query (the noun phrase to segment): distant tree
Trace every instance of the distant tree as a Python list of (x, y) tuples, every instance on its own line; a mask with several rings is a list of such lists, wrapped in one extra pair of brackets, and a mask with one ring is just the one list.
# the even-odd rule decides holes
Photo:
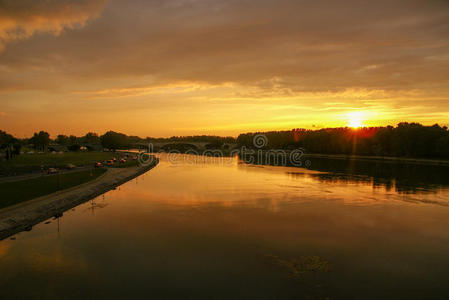
[(21, 150), (22, 146), (19, 141), (18, 141), (14, 143), (13, 146), (13, 154), (15, 155), (19, 155)]
[(144, 142), (144, 139), (141, 138), (137, 136), (127, 136), (127, 141), (129, 145), (134, 144)]
[(4, 131), (0, 130), (0, 149), (4, 149), (15, 141), (15, 138), (11, 135), (7, 133)]
[(55, 140), (56, 143), (60, 145), (69, 145), (70, 141), (69, 137), (65, 135), (61, 134), (60, 135), (59, 134)]
[(71, 151), (75, 151), (75, 152), (80, 150), (81, 146), (78, 144), (74, 144), (69, 146), (68, 145), (68, 150)]
[(72, 135), (70, 135), (69, 138), (69, 145), (79, 144), (78, 139), (76, 136)]
[(101, 143), (103, 147), (114, 150), (127, 148), (126, 147), (128, 146), (128, 142), (127, 137), (125, 134), (119, 133), (112, 131), (108, 131), (102, 136), (101, 137)]
[(39, 133), (34, 133), (33, 137), (30, 140), (30, 142), (34, 144), (34, 148), (37, 149), (44, 151), (48, 145), (50, 141), (50, 134), (44, 131), (40, 131)]
[(15, 155), (19, 155), (22, 145), (20, 140), (15, 138), (11, 135), (7, 133), (4, 131), (0, 130), (0, 149), (5, 151), (5, 159), (10, 159), (14, 157)]
[(439, 139), (438, 140), (436, 146), (436, 151), (440, 157), (444, 157), (449, 158), (449, 134), (447, 134)]
[(90, 144), (99, 144), (101, 142), (99, 137), (96, 133), (90, 132), (85, 135), (85, 136), (81, 138), (83, 142), (83, 143)]
[(210, 143), (205, 145), (205, 148), (208, 149), (221, 149), (224, 143), (222, 140), (217, 140), (215, 141), (214, 141)]

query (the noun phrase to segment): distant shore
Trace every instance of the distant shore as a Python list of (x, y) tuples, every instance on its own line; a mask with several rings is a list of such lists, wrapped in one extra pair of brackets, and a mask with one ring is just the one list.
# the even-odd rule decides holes
[(406, 163), (428, 165), (432, 165), (449, 166), (449, 160), (432, 159), (420, 158), (394, 157), (382, 156), (368, 156), (356, 155), (334, 154), (311, 154), (305, 153), (304, 158), (316, 158), (339, 159), (343, 160), (376, 161), (382, 162), (401, 163)]
[(4, 239), (22, 231), (29, 231), (35, 225), (45, 220), (55, 216), (60, 216), (64, 212), (76, 206), (100, 195), (146, 172), (154, 167), (159, 163), (157, 157), (153, 163), (148, 165), (124, 168), (109, 168), (105, 174), (92, 181), (61, 191), (12, 206), (0, 210), (0, 240)]
[[(344, 154), (330, 154), (308, 153), (304, 153), (302, 157), (305, 160), (313, 158), (335, 159), (342, 160), (351, 160), (376, 162), (395, 163), (413, 164), (428, 165), (449, 166), (449, 160), (440, 159), (418, 158), (407, 157), (379, 156), (352, 155)], [(194, 151), (187, 153), (190, 154), (197, 155), (202, 155), (210, 153), (209, 157), (210, 156), (214, 156), (214, 154), (221, 153), (223, 157), (232, 157), (234, 152), (232, 151), (239, 150), (237, 149), (227, 150), (211, 149), (207, 149), (203, 151), (199, 151), (195, 154)], [(247, 151), (252, 150), (255, 152), (252, 154), (246, 154), (250, 156), (253, 155), (253, 156), (257, 155), (258, 149), (247, 149)], [(163, 153), (170, 153), (164, 151), (162, 152), (151, 152), (152, 154)], [(262, 150), (262, 155), (266, 155), (264, 154), (271, 150)], [(292, 150), (285, 150), (285, 154), (289, 154)], [(276, 149), (271, 151), (277, 151)]]

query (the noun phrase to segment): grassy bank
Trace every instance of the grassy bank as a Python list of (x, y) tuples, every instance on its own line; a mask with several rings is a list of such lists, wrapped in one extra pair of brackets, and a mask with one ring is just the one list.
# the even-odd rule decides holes
[(79, 185), (94, 179), (106, 172), (106, 169), (101, 168), (99, 169), (94, 169), (91, 171), (83, 171), (64, 174), (58, 174), (20, 181), (4, 183), (0, 184), (0, 209), (12, 205), (35, 198), (56, 192), (56, 191), (66, 189), (74, 186)]
[(22, 174), (39, 171), (43, 165), (45, 168), (52, 167), (63, 168), (68, 164), (73, 164), (77, 166), (88, 165), (93, 164), (94, 161), (101, 161), (108, 160), (117, 155), (111, 152), (69, 152), (60, 154), (58, 153), (53, 154), (49, 153), (39, 154), (22, 154), (17, 156), (10, 160), (1, 162), (0, 165), (0, 175), (7, 175)]
[(136, 160), (129, 160), (124, 163), (117, 163), (114, 165), (110, 167), (114, 168), (124, 168), (138, 166), (139, 164), (140, 163)]

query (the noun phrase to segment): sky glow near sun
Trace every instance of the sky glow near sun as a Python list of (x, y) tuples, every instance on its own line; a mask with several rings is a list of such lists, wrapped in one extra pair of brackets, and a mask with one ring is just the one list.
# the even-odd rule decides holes
[(349, 127), (395, 125), (402, 121), (449, 125), (449, 2), (436, 0), (422, 1), (415, 0), (345, 1), (322, 0), (312, 1), (282, 0), (235, 1), (139, 0), (121, 1), (117, 0), (65, 1), (23, 0), (19, 2), (7, 0), (0, 10), (0, 129), (22, 137), (39, 130), (47, 130), (53, 136), (60, 133), (81, 135), (91, 130), (101, 134), (109, 129), (143, 137), (199, 134), (236, 135), (242, 132), (299, 128)]
[(348, 127), (357, 128), (364, 127), (365, 125), (364, 123), (367, 119), (369, 114), (365, 112), (361, 111), (356, 111), (354, 112), (346, 113), (348, 122), (347, 125)]
[(363, 125), (361, 120), (356, 118), (352, 119), (351, 119), (349, 123), (349, 127), (356, 128), (362, 127)]

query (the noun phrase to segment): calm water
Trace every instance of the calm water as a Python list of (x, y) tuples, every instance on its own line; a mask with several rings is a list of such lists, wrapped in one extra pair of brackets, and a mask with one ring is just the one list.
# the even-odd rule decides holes
[(65, 213), (63, 217), (38, 224), (31, 232), (20, 233), (13, 239), (0, 241), (0, 299), (29, 298), (54, 299), (83, 298), (193, 298), (398, 299), (449, 299), (449, 187), (446, 169), (431, 167), (418, 167), (365, 163), (336, 162), (312, 159), (311, 169), (247, 165), (234, 158), (226, 159), (221, 165), (212, 159), (201, 159), (180, 155), (174, 165), (164, 155), (156, 168), (110, 192)]

